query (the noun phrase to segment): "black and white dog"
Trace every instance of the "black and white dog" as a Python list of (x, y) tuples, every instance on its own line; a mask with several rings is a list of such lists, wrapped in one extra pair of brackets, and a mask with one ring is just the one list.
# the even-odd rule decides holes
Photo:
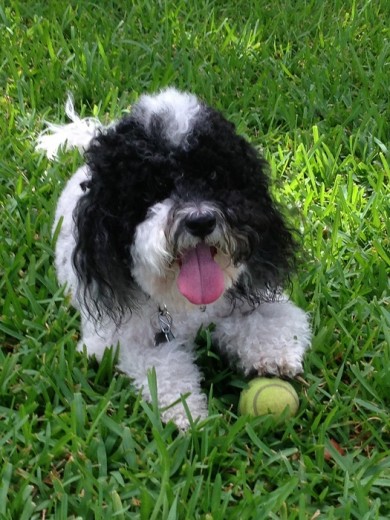
[(307, 315), (287, 299), (281, 289), (294, 264), (294, 240), (270, 194), (266, 162), (220, 113), (204, 104), (193, 95), (169, 88), (157, 94), (142, 96), (128, 115), (106, 127), (94, 119), (80, 119), (68, 100), (67, 113), (73, 123), (66, 125), (52, 125), (40, 136), (38, 147), (54, 159), (60, 146), (77, 147), (85, 154), (86, 163), (70, 179), (58, 202), (54, 227), (61, 225), (56, 247), (56, 267), (60, 283), (65, 283), (72, 296), (72, 303), (81, 311), (82, 331), (80, 347), (85, 345), (89, 354), (101, 357), (106, 346), (120, 344), (119, 366), (149, 400), (148, 373), (153, 367), (156, 371), (159, 402), (165, 422), (171, 419), (181, 428), (188, 428), (189, 420), (180, 397), (184, 395), (193, 419), (207, 416), (206, 398), (200, 387), (201, 375), (195, 362), (194, 339), (201, 325), (215, 324), (214, 343), (245, 373), (271, 374), (292, 377), (301, 372), (303, 354), (310, 344), (311, 332)]

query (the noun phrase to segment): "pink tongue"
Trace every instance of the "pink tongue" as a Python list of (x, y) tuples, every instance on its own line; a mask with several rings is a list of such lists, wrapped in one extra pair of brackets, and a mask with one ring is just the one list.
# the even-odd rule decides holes
[(224, 291), (224, 276), (222, 270), (214, 260), (209, 246), (201, 242), (193, 249), (183, 255), (182, 259), (181, 269), (177, 281), (179, 291), (192, 303), (198, 305), (203, 305), (211, 303), (218, 299)]

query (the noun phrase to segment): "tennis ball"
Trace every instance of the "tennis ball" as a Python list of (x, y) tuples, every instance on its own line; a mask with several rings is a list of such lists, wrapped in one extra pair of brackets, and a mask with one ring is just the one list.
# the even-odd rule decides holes
[[(292, 385), (287, 382), (277, 378), (270, 378), (258, 377), (249, 382), (248, 387), (241, 392), (238, 409), (239, 413), (243, 415), (248, 414), (253, 416), (257, 416), (271, 414), (278, 418), (286, 412), (285, 419), (295, 415), (299, 407), (299, 400), (296, 392)], [(289, 409), (285, 412), (286, 408)]]

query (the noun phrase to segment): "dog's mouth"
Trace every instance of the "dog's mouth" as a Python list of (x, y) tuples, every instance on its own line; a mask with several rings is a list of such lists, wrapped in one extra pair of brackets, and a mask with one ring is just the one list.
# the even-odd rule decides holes
[(178, 261), (180, 270), (177, 280), (177, 285), (180, 293), (192, 303), (198, 305), (204, 305), (212, 303), (218, 299), (224, 291), (224, 275), (222, 269), (214, 259), (217, 252), (216, 248), (201, 242), (196, 247), (185, 252)]

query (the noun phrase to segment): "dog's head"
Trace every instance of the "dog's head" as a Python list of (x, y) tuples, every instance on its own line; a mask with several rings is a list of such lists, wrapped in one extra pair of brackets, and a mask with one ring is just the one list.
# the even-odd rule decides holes
[(196, 305), (207, 305), (223, 297), (246, 299), (253, 304), (281, 287), (292, 266), (294, 244), (291, 234), (270, 195), (266, 163), (244, 138), (236, 134), (234, 126), (218, 112), (200, 102), (195, 96), (168, 89), (154, 96), (142, 96), (129, 115), (110, 127), (100, 131), (89, 146), (86, 157), (91, 174), (91, 179), (75, 211), (77, 246), (72, 260), (89, 297), (99, 310), (117, 319), (127, 310), (132, 309), (144, 296), (153, 298), (157, 304), (180, 305), (189, 302)]

